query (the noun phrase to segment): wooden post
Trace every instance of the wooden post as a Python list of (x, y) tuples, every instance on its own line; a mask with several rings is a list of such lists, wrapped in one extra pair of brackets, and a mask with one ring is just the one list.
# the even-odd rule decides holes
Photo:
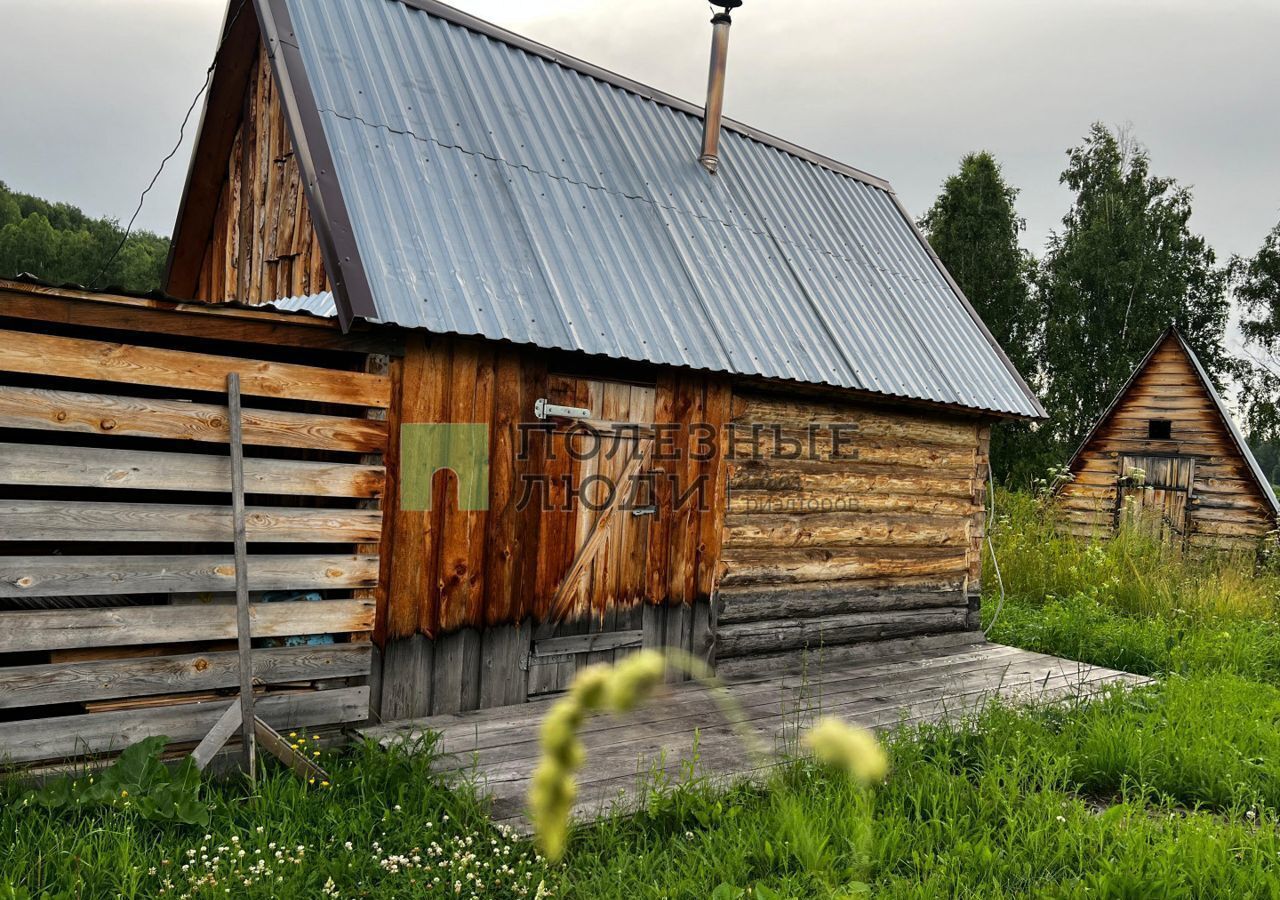
[(231, 372), (227, 377), (229, 419), (235, 570), (235, 581), (240, 682), (241, 733), (245, 769), (251, 781), (256, 778), (255, 725), (247, 559), (247, 547), (244, 484), (244, 463), (239, 373)]

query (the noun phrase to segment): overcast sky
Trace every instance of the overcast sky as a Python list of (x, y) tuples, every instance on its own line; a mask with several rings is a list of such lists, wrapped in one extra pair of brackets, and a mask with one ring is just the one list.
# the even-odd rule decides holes
[[(750, 0), (734, 17), (726, 114), (889, 179), (914, 214), (922, 213), (965, 151), (992, 150), (1021, 194), (1020, 211), (1028, 222), (1025, 244), (1038, 253), (1067, 208), (1069, 196), (1057, 183), (1066, 148), (1079, 141), (1091, 122), (1128, 123), (1150, 150), (1155, 170), (1195, 188), (1195, 225), (1221, 254), (1252, 253), (1280, 216), (1280, 108), (1274, 98), (1280, 79), (1280, 3), (1270, 0)], [(0, 0), (0, 178), (12, 188), (74, 203), (92, 214), (128, 219), (139, 192), (176, 138), (178, 124), (211, 58), (227, 0)], [(709, 39), (708, 6), (695, 0), (458, 0), (462, 8), (578, 56), (695, 101), (703, 97)], [(190, 152), (190, 134), (139, 218), (143, 228), (170, 233)]]

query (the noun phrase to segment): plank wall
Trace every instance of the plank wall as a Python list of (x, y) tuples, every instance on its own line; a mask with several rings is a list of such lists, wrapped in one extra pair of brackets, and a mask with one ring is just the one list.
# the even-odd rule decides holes
[[(742, 390), (734, 392), (729, 484), (717, 642), (718, 669), (725, 675), (753, 674), (805, 652), (861, 659), (880, 650), (900, 651), (913, 641), (976, 629), (990, 426), (972, 419)], [(840, 438), (828, 425), (839, 424)]]
[[(0, 288), (0, 757), (12, 764), (34, 764), (113, 752), (147, 735), (164, 734), (179, 744), (197, 741), (231, 701), (238, 687), (226, 376), (238, 371), (242, 382), (254, 674), (263, 718), (278, 728), (335, 725), (367, 718), (385, 473), (383, 466), (392, 378), (368, 373), (370, 354), (342, 349), (344, 339), (332, 329), (293, 325), (268, 313), (257, 321), (166, 310), (124, 297), (114, 303), (12, 286)], [(214, 336), (196, 342), (186, 332)]]
[(261, 47), (245, 93), (243, 116), (232, 145), (210, 235), (199, 273), (195, 299), (219, 302), (234, 300), (250, 304), (327, 291), (330, 287), (307, 204), (304, 188), (275, 82), (265, 50)]
[[(1105, 536), (1115, 527), (1120, 456), (1165, 456), (1195, 459), (1194, 481), (1187, 505), (1187, 546), (1193, 549), (1216, 549), (1255, 553), (1263, 536), (1275, 526), (1273, 515), (1213, 400), (1175, 336), (1170, 334), (1154, 353), (1072, 465), (1073, 482), (1062, 487), (1058, 502), (1071, 531), (1082, 536)], [(1171, 440), (1150, 440), (1148, 427), (1150, 419), (1171, 420)]]
[[(602, 376), (544, 352), (462, 339), (416, 335), (409, 337), (393, 420), (391, 459), (399, 459), (399, 425), (438, 422), (486, 423), (490, 440), (490, 497), (487, 511), (459, 510), (456, 477), (444, 470), (435, 475), (431, 511), (390, 510), (394, 555), (384, 567), (385, 603), (379, 614), (379, 638), (385, 657), (379, 709), (386, 720), (520, 702), (528, 696), (527, 671), (535, 629), (548, 622), (549, 604), (582, 538), (574, 500), (565, 498), (564, 476), (577, 484), (583, 472), (562, 452), (551, 462), (546, 457), (547, 435), (534, 435), (526, 459), (519, 459), (520, 424), (534, 422), (533, 407), (539, 397), (567, 405), (591, 405), (589, 384)], [(709, 608), (719, 551), (723, 502), (702, 512), (693, 504), (652, 521), (645, 559), (626, 559), (625, 566), (643, 566), (644, 573), (624, 572), (621, 582), (644, 585), (643, 594), (604, 590), (614, 580), (594, 565), (584, 574), (603, 589), (584, 589), (559, 633), (580, 631), (584, 640), (603, 628), (642, 632), (646, 637), (633, 641), (603, 634), (594, 653), (575, 653), (574, 666), (658, 641), (709, 654)], [(728, 384), (702, 374), (650, 370), (634, 377), (651, 388), (653, 421), (680, 424), (674, 461), (661, 463), (688, 484), (705, 471), (708, 501), (724, 497), (721, 457), (700, 461), (687, 452), (689, 423), (724, 420), (728, 413)], [(550, 496), (518, 508), (522, 485), (540, 476), (550, 479)], [(644, 604), (654, 613), (632, 608)]]

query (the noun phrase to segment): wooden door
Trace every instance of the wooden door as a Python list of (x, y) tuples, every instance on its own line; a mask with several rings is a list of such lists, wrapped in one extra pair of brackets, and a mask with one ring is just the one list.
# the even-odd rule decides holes
[(540, 621), (533, 630), (528, 660), (530, 696), (566, 690), (578, 668), (596, 662), (611, 662), (641, 646), (649, 541), (653, 522), (660, 513), (652, 460), (655, 389), (650, 385), (550, 376), (547, 399), (554, 404), (588, 409), (592, 415), (586, 420), (556, 420), (552, 431), (545, 435), (548, 501), (543, 511), (535, 606)]
[(1163, 541), (1180, 545), (1186, 538), (1188, 504), (1193, 491), (1195, 459), (1187, 457), (1151, 457), (1122, 455), (1120, 459), (1120, 487), (1117, 493), (1117, 522), (1127, 524)]

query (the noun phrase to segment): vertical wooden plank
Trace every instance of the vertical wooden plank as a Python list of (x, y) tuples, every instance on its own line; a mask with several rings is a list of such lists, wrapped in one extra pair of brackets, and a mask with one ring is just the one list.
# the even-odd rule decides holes
[(479, 708), (484, 708), (521, 703), (527, 699), (528, 683), (528, 673), (521, 667), (529, 646), (529, 625), (494, 625), (485, 630), (482, 637)]
[[(460, 487), (452, 477), (455, 486), (434, 501), (442, 508), (440, 552), (440, 630), (446, 632), (482, 621), (486, 512), (460, 509)], [(470, 342), (454, 342), (451, 351), (450, 383), (447, 388), (446, 415), (441, 421), (453, 424), (474, 423), (491, 423), (493, 416), (493, 350), (488, 346)]]
[(665, 647), (666, 639), (666, 616), (668, 609), (667, 605), (653, 604), (646, 604), (642, 611), (642, 623), (641, 627), (643, 632), (642, 647), (647, 650), (661, 650)]
[(668, 570), (672, 537), (675, 525), (673, 503), (672, 476), (676, 474), (675, 461), (665, 458), (671, 451), (662, 428), (675, 422), (675, 408), (676, 382), (674, 373), (664, 370), (657, 378), (652, 419), (658, 429), (657, 444), (653, 466), (655, 495), (654, 501), (658, 511), (650, 525), (645, 565), (647, 586), (646, 595), (647, 602), (655, 604), (665, 603), (670, 595)]
[(371, 647), (370, 670), (367, 681), (369, 689), (369, 703), (370, 721), (375, 723), (383, 721), (382, 704), (382, 682), (384, 659), (382, 649), (377, 643), (373, 643)]
[(525, 406), (526, 395), (522, 362), (518, 352), (505, 348), (498, 351), (494, 395), (494, 413), (490, 437), (490, 497), (483, 582), (484, 608), (483, 625), (491, 628), (516, 622), (519, 618), (517, 594), (519, 590), (517, 574), (520, 563), (519, 530), (521, 515), (517, 507), (521, 493), (516, 459), (520, 442), (519, 426)]
[(697, 483), (700, 467), (692, 457), (691, 426), (700, 419), (703, 406), (701, 384), (682, 372), (678, 377), (677, 388), (673, 409), (673, 418), (679, 424), (674, 447), (677, 458), (671, 464), (676, 476), (673, 482), (673, 506), (670, 554), (668, 564), (668, 604), (687, 603), (692, 599), (695, 584), (697, 525), (697, 496), (690, 493)]
[[(518, 565), (515, 586), (517, 599), (514, 620), (523, 623), (537, 614), (539, 560), (543, 551), (542, 538), (543, 508), (549, 501), (548, 484), (533, 481), (547, 474), (546, 455), (550, 438), (544, 432), (518, 436), (516, 448), (524, 450), (525, 459), (517, 463), (516, 471), (523, 479), (517, 492), (518, 499), (529, 489), (525, 507), (518, 514), (518, 539), (514, 552)], [(546, 396), (548, 375), (541, 356), (520, 353), (520, 364), (527, 377), (524, 396), (517, 422), (531, 421), (533, 405), (537, 399)]]
[(730, 418), (731, 389), (727, 380), (712, 376), (707, 376), (704, 423), (713, 430), (714, 455), (701, 464), (706, 480), (705, 506), (698, 514), (699, 537), (696, 582), (696, 596), (698, 600), (707, 600), (714, 594), (720, 573), (727, 495), (727, 469), (725, 456), (726, 428)]
[(237, 643), (239, 655), (240, 685), (241, 733), (245, 772), (252, 781), (256, 776), (256, 766), (253, 683), (251, 652), (248, 573), (241, 404), (239, 374), (232, 371), (227, 378), (230, 460), (231, 458), (233, 534), (235, 566), (235, 589), (237, 609)]
[[(561, 577), (571, 562), (576, 510), (571, 498), (574, 469), (566, 434), (553, 432), (546, 435), (543, 461), (546, 475), (547, 503), (541, 517), (536, 598), (533, 612), (539, 623), (544, 622), (549, 612), (549, 604), (557, 589)], [(546, 396), (554, 403), (572, 405), (576, 400), (576, 382), (562, 376), (548, 376)]]
[(400, 507), (400, 494), (407, 479), (426, 477), (426, 473), (406, 472), (402, 465), (403, 448), (400, 440), (406, 425), (443, 421), (443, 391), (449, 375), (439, 343), (420, 333), (407, 335), (405, 355), (401, 366), (399, 412), (392, 437), (395, 490), (392, 543), (394, 558), (389, 564), (389, 583), (383, 640), (405, 638), (418, 631), (431, 637), (438, 628), (438, 566), (437, 545), (440, 502), (434, 502), (431, 510), (405, 510)]
[[(668, 605), (665, 625), (664, 646), (670, 650), (688, 653), (690, 648), (691, 614), (691, 605), (684, 603)], [(666, 679), (670, 684), (684, 681), (686, 677), (683, 671), (673, 667), (668, 670)]]
[(460, 630), (462, 670), (460, 689), (459, 711), (475, 710), (479, 708), (483, 675), (482, 641), (481, 630), (475, 627), (468, 626)]
[(459, 712), (462, 708), (465, 671), (464, 660), (466, 637), (461, 630), (438, 636), (435, 640), (435, 658), (432, 672), (431, 705), (431, 715), (436, 715)]
[(434, 652), (434, 642), (419, 634), (413, 634), (408, 637), (389, 640), (383, 652), (383, 667), (381, 717), (383, 721), (425, 717), (431, 714)]
[(715, 665), (716, 615), (716, 598), (699, 598), (692, 607), (690, 646), (691, 655), (713, 669)]
[(255, 68), (246, 95), (240, 135), (239, 171), (235, 179), (239, 203), (237, 211), (236, 246), (236, 256), (237, 264), (235, 297), (244, 302), (250, 302), (250, 277), (252, 270), (251, 245), (254, 199), (252, 185), (255, 127), (253, 98), (257, 88), (259, 68)]
[[(385, 646), (389, 629), (389, 619), (392, 614), (392, 590), (403, 586), (408, 579), (403, 573), (399, 582), (394, 580), (394, 569), (398, 558), (396, 544), (400, 514), (400, 429), (403, 411), (404, 358), (390, 360), (388, 374), (391, 380), (391, 403), (387, 411), (388, 431), (388, 446), (383, 458), (385, 473), (384, 491), (381, 500), (383, 514), (382, 537), (379, 549), (379, 577), (375, 595), (377, 613), (373, 639), (380, 646)], [(402, 614), (399, 626), (402, 632), (412, 632), (416, 626), (416, 614)]]

